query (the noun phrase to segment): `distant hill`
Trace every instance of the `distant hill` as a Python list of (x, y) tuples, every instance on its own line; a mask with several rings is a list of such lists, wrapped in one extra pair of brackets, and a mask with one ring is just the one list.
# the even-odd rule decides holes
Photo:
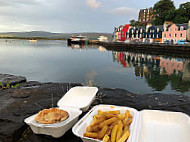
[(65, 39), (69, 38), (73, 36), (80, 35), (86, 36), (90, 39), (96, 39), (100, 36), (103, 35), (107, 37), (111, 40), (112, 38), (112, 34), (110, 33), (90, 33), (86, 32), (82, 33), (54, 33), (42, 31), (33, 31), (29, 32), (14, 32), (0, 33), (0, 37), (8, 37), (15, 38), (13, 37), (22, 38), (34, 38), (34, 37), (38, 38), (42, 38), (57, 39)]

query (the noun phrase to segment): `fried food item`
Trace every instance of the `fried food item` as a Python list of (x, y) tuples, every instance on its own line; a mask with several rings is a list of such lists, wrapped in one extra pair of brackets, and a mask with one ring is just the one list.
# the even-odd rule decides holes
[(121, 119), (118, 124), (118, 129), (116, 139), (116, 141), (118, 141), (122, 135), (123, 129), (123, 125)]
[(118, 118), (114, 117), (112, 118), (111, 118), (100, 123), (99, 126), (101, 128), (106, 125), (109, 125), (118, 120)]
[(49, 124), (61, 122), (65, 120), (69, 117), (69, 113), (66, 111), (60, 109), (54, 108), (50, 108), (52, 109), (45, 109), (39, 112), (37, 116), (36, 115), (35, 120), (39, 123), (45, 124)]
[(111, 142), (115, 142), (116, 140), (116, 136), (118, 128), (118, 124), (116, 125), (115, 125), (111, 133)]
[(105, 119), (106, 121), (106, 117), (104, 116), (99, 117), (98, 119), (95, 117), (91, 124), (91, 126), (93, 126), (99, 123), (104, 121)]
[(127, 121), (129, 117), (129, 111), (127, 110), (125, 114), (125, 121)]
[(98, 137), (98, 133), (88, 132), (87, 132), (83, 135), (86, 137), (93, 138), (97, 138)]
[(104, 112), (100, 110), (98, 110), (98, 114), (100, 115), (113, 114), (120, 114), (120, 111), (119, 110), (113, 111), (106, 111)]
[(129, 131), (126, 131), (123, 135), (117, 142), (124, 142), (128, 139), (129, 135)]
[(105, 135), (108, 129), (108, 126), (106, 124), (101, 130), (99, 133), (99, 138), (102, 139)]
[(86, 137), (102, 140), (104, 142), (124, 142), (128, 139), (129, 135), (129, 129), (131, 122), (132, 124), (133, 117), (128, 110), (124, 113), (120, 113), (120, 111), (119, 110), (111, 111), (104, 111), (98, 110), (98, 114), (93, 116), (93, 119), (90, 125), (86, 128), (86, 133), (83, 135)]
[(102, 141), (104, 142), (108, 142), (110, 139), (110, 137), (106, 134), (103, 139)]

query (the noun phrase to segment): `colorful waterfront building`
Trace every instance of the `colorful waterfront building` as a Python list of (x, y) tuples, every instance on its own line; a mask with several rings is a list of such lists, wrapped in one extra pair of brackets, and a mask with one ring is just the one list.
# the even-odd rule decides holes
[(119, 30), (119, 26), (117, 29), (115, 26), (114, 32), (113, 36), (114, 34), (114, 40), (117, 40), (115, 41), (119, 40), (118, 36)]
[(167, 42), (175, 44), (179, 42), (180, 41), (186, 41), (187, 37), (187, 30), (189, 29), (188, 24), (189, 23), (181, 24), (175, 24), (173, 23), (169, 25), (164, 27), (164, 31), (162, 33), (162, 43), (166, 43)]
[(129, 24), (125, 24), (122, 28), (120, 32), (119, 33), (119, 38), (120, 36), (119, 40), (121, 41), (125, 41), (126, 39), (126, 33), (129, 29), (130, 25)]
[(131, 27), (133, 26), (129, 27), (129, 29), (126, 33), (126, 37), (125, 35), (126, 39), (126, 40), (131, 41), (143, 42), (142, 41), (145, 36), (145, 31), (146, 33), (145, 27)]
[(117, 28), (114, 29), (114, 40), (117, 41), (125, 41), (125, 37), (126, 39), (125, 35), (126, 31), (128, 31), (130, 25), (128, 24), (124, 25), (121, 25)]
[(163, 25), (155, 26), (154, 26), (151, 24), (147, 24), (146, 28), (145, 37), (143, 40), (143, 42), (150, 43), (161, 43), (162, 41), (162, 37)]
[(123, 30), (124, 26), (125, 25), (120, 25), (118, 28), (118, 39), (116, 40), (121, 41), (121, 31)]
[(126, 39), (130, 41), (143, 42), (149, 43), (156, 42), (161, 43), (162, 39), (162, 34), (163, 28), (162, 24), (161, 26), (152, 26), (152, 24), (147, 24), (146, 27), (130, 27), (130, 28), (126, 33)]

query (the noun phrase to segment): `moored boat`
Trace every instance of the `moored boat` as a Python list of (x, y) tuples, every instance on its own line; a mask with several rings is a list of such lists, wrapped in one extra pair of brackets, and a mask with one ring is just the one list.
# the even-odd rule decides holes
[(29, 39), (29, 42), (37, 42), (37, 40), (35, 39)]
[(87, 43), (88, 41), (86, 36), (79, 35), (77, 36), (73, 37), (75, 36), (73, 36), (67, 40), (68, 44), (69, 45), (74, 44), (85, 45), (86, 41)]

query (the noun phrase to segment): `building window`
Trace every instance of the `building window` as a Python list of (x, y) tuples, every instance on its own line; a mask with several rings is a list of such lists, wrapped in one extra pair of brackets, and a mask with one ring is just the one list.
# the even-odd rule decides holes
[(166, 34), (164, 34), (164, 37), (166, 37)]
[(170, 30), (171, 31), (172, 31), (171, 27)]
[(171, 34), (169, 34), (169, 37), (171, 37)]
[(180, 37), (182, 37), (182, 33), (181, 32)]
[(176, 27), (175, 30), (176, 31), (177, 31)]
[(175, 34), (175, 37), (177, 37), (177, 34)]
[(180, 29), (182, 32), (184, 30), (183, 26), (181, 26)]

